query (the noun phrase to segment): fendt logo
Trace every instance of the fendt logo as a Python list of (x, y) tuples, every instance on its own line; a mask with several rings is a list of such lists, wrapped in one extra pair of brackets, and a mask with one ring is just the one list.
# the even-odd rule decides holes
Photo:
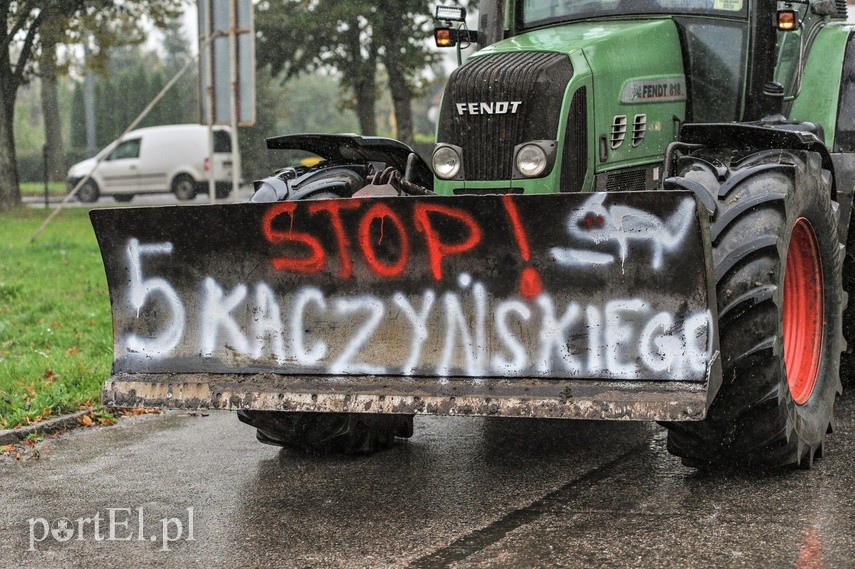
[(521, 101), (499, 101), (501, 102), (479, 103), (456, 103), (456, 108), (459, 115), (480, 115), (487, 114), (491, 115), (496, 114), (516, 114), (517, 110), (521, 104)]

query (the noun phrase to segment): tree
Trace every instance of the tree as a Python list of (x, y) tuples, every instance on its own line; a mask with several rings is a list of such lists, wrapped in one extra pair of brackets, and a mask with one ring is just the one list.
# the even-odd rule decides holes
[(268, 0), (258, 5), (256, 10), (257, 56), (259, 66), (270, 65), (275, 74), (283, 70), (287, 78), (324, 68), (332, 68), (339, 72), (342, 86), (353, 95), (344, 101), (356, 111), (362, 133), (373, 136), (377, 130), (375, 109), (378, 92), (378, 66), (382, 62), (386, 68), (393, 97), (398, 135), (407, 141), (412, 142), (412, 117), (410, 103), (418, 85), (418, 79), (424, 68), (435, 61), (436, 56), (428, 51), (423, 40), (430, 34), (426, 23), (430, 23), (430, 6), (427, 0), (355, 0), (348, 2), (333, 0)]
[(376, 21), (375, 42), (382, 42), (382, 53), (381, 58), (388, 74), (388, 81), (394, 107), (397, 139), (411, 146), (414, 141), (412, 107), (412, 98), (421, 91), (421, 78), (424, 70), (438, 62), (438, 54), (425, 49), (425, 42), (434, 35), (429, 3), (424, 0), (380, 0), (378, 4), (380, 17)]
[(60, 181), (64, 179), (66, 167), (58, 99), (58, 77), (60, 73), (57, 62), (57, 46), (56, 39), (62, 35), (58, 29), (59, 19), (54, 19), (44, 23), (41, 36), (41, 52), (38, 58), (38, 66), (41, 83), (41, 99), (44, 129), (45, 149), (48, 176), (53, 181)]
[(40, 47), (41, 40), (62, 28), (63, 38), (50, 37), (44, 44), (80, 43), (87, 40), (86, 35), (91, 33), (99, 53), (103, 53), (105, 48), (132, 39), (142, 40), (144, 33), (141, 23), (146, 19), (161, 27), (169, 19), (177, 17), (182, 0), (21, 0), (0, 1), (0, 16), (5, 20), (0, 30), (0, 212), (20, 205), (14, 133), (14, 110), (18, 89), (32, 77)]
[(269, 0), (256, 6), (257, 62), (259, 68), (269, 64), (274, 75), (284, 72), (286, 80), (305, 72), (326, 68), (340, 69), (343, 87), (352, 91), (351, 106), (355, 109), (362, 133), (368, 135), (376, 134), (375, 102), (377, 94), (377, 50), (371, 39), (371, 30), (365, 15), (375, 10), (371, 2), (364, 0), (341, 2), (334, 0)]
[[(155, 51), (142, 51), (138, 45), (113, 49), (102, 71), (95, 76), (94, 85), (95, 120), (96, 138), (100, 147), (104, 146), (122, 134), (128, 126), (162, 89), (166, 82), (166, 76), (174, 75), (173, 71), (164, 71), (170, 64), (167, 52), (165, 62)], [(189, 85), (185, 81), (173, 87), (153, 109), (140, 125), (140, 127), (193, 122), (197, 121), (196, 92), (195, 85)], [(73, 121), (71, 127), (71, 149), (76, 150), (84, 148), (86, 144), (85, 128), (82, 121)], [(84, 113), (82, 86), (78, 83), (75, 89), (72, 106), (74, 116), (82, 117)], [(184, 93), (178, 90), (183, 86)]]

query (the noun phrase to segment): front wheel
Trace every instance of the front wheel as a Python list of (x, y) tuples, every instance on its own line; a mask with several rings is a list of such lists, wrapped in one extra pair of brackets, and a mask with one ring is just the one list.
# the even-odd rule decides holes
[(79, 201), (83, 203), (93, 203), (97, 201), (100, 195), (99, 189), (95, 181), (90, 179), (78, 190), (76, 196)]
[(842, 288), (843, 247), (837, 240), (837, 210), (831, 199), (830, 172), (822, 169), (820, 157), (815, 153), (774, 150), (732, 160), (729, 153), (700, 152), (680, 160), (680, 176), (666, 180), (666, 188), (706, 192), (714, 206), (711, 228), (719, 320), (719, 334), (723, 373), (722, 384), (704, 420), (697, 422), (669, 423), (668, 449), (690, 467), (723, 464), (778, 466), (794, 464), (808, 467), (821, 452), (826, 434), (830, 429), (835, 399), (841, 388), (839, 367), (842, 348), (842, 311), (846, 302)]

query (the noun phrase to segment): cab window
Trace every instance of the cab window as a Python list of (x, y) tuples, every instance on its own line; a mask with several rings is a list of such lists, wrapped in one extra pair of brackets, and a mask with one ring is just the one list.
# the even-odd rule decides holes
[(741, 107), (741, 88), (743, 77), (745, 34), (743, 24), (699, 19), (680, 22), (684, 31), (687, 56), (687, 74), (690, 79), (690, 120), (694, 122), (728, 122), (738, 120)]
[(121, 143), (112, 151), (107, 159), (110, 160), (130, 159), (139, 157), (141, 139), (138, 138), (125, 141)]

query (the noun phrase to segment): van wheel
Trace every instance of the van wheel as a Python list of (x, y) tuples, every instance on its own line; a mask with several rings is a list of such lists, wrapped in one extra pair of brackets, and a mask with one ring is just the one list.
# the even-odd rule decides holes
[(184, 175), (180, 175), (175, 178), (172, 184), (172, 190), (178, 199), (186, 201), (191, 200), (196, 196), (196, 183), (190, 176)]
[(135, 194), (118, 194), (113, 196), (115, 200), (115, 201), (125, 203), (132, 201), (135, 196), (133, 195)]
[(88, 180), (77, 192), (76, 196), (79, 201), (85, 203), (92, 203), (98, 200), (100, 193), (97, 184), (92, 180)]

